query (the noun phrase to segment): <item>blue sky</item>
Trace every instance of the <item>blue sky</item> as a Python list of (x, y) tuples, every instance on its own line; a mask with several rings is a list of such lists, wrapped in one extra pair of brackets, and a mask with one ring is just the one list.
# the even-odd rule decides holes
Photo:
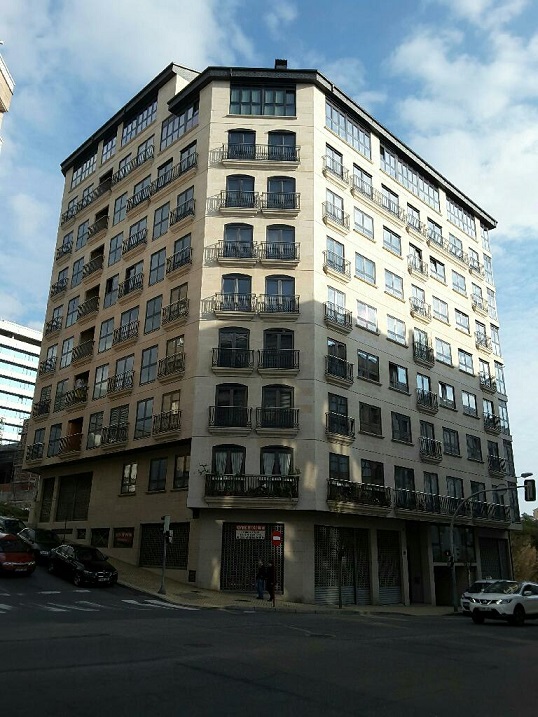
[(318, 68), (500, 222), (491, 236), (512, 427), (517, 471), (538, 471), (534, 450), (535, 407), (538, 403), (538, 262), (536, 177), (538, 166), (538, 5), (531, 0), (338, 0), (326, 4), (316, 0), (195, 0), (2, 0), (0, 27), (2, 54), (16, 82), (13, 105), (2, 126), (4, 145), (0, 159), (0, 317), (41, 328), (44, 317), (63, 183), (58, 164), (147, 82), (172, 61), (202, 71), (207, 65), (272, 66), (276, 57), (286, 58), (292, 68)]

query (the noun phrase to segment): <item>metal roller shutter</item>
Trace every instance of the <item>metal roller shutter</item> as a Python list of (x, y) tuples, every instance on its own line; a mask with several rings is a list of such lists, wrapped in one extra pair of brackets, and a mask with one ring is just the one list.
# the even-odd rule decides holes
[(395, 531), (378, 530), (377, 534), (378, 550), (379, 590), (380, 604), (397, 604), (402, 602), (399, 532)]

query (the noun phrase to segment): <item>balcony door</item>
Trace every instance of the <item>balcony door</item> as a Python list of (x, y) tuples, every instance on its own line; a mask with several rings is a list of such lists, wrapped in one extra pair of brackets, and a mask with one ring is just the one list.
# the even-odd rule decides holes
[(294, 368), (293, 352), (294, 346), (294, 332), (286, 329), (269, 329), (264, 331), (263, 341), (264, 341), (262, 368)]
[(219, 330), (218, 366), (222, 367), (237, 368), (246, 368), (249, 364), (249, 329), (234, 327), (227, 327)]
[(296, 161), (296, 137), (294, 133), (290, 132), (270, 132), (268, 135), (268, 145), (269, 143), (268, 155), (269, 159), (276, 161)]
[(295, 179), (292, 177), (271, 177), (268, 179), (267, 190), (268, 194), (267, 199), (267, 207), (275, 209), (295, 209)]
[(223, 276), (222, 283), (223, 305), (223, 309), (229, 311), (252, 311), (251, 280), (250, 276), (235, 274)]
[(262, 427), (281, 428), (290, 428), (294, 426), (293, 407), (293, 403), (294, 399), (292, 387), (281, 385), (263, 386), (262, 393), (262, 400), (261, 423)]
[(243, 160), (241, 159), (250, 160), (255, 159), (255, 146), (256, 136), (254, 131), (237, 129), (239, 130), (233, 130), (228, 133), (228, 159)]
[(253, 251), (253, 226), (246, 224), (229, 224), (225, 226), (224, 235), (223, 257), (228, 258), (251, 258), (254, 256)]
[(266, 239), (266, 258), (278, 260), (295, 259), (295, 230), (294, 226), (280, 225), (267, 226)]
[(271, 311), (286, 312), (291, 312), (296, 311), (295, 290), (295, 278), (284, 276), (271, 276), (266, 278), (266, 296), (267, 310)]
[(251, 208), (255, 207), (254, 182), (254, 178), (246, 175), (232, 175), (227, 177), (226, 182), (226, 207)]
[(215, 408), (215, 425), (220, 427), (233, 426), (239, 427), (247, 425), (247, 387), (240, 384), (221, 384), (216, 387)]

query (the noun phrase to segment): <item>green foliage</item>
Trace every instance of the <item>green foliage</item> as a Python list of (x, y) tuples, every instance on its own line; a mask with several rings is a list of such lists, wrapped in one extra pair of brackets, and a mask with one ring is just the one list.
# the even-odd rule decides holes
[(514, 578), (521, 580), (530, 580), (538, 582), (538, 521), (527, 515), (522, 515), (522, 528), (521, 532), (511, 532), (512, 555), (514, 570)]
[(12, 517), (22, 519), (20, 520), (26, 521), (28, 517), (28, 510), (23, 509), (13, 505), (6, 503), (0, 502), (0, 515), (8, 517)]

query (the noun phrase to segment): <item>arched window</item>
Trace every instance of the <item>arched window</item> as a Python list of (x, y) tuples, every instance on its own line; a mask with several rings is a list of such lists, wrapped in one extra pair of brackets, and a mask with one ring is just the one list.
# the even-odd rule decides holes
[(220, 367), (239, 368), (247, 368), (252, 365), (251, 354), (249, 347), (249, 330), (241, 327), (226, 327), (219, 330), (219, 346), (217, 350), (216, 363), (214, 358), (214, 364)]
[(246, 427), (249, 420), (249, 411), (247, 405), (248, 391), (246, 385), (230, 383), (231, 384), (220, 384), (216, 386), (215, 397), (215, 403), (213, 415), (213, 425), (217, 427)]
[(295, 178), (287, 176), (278, 176), (276, 177), (269, 177), (267, 183), (267, 190), (266, 207), (270, 209), (296, 209)]
[(246, 175), (229, 175), (226, 179), (226, 207), (249, 208), (254, 208), (256, 205), (256, 198), (254, 190), (254, 177)]
[(269, 476), (274, 475), (279, 475), (288, 476), (293, 469), (293, 449), (281, 446), (267, 446), (261, 448), (260, 459), (261, 474)]
[(222, 277), (222, 297), (221, 301), (222, 305), (221, 309), (227, 311), (252, 311), (252, 304), (253, 298), (251, 292), (251, 278), (249, 275), (235, 274), (229, 274)]
[(268, 155), (270, 160), (277, 161), (289, 161), (293, 162), (297, 161), (297, 157), (296, 138), (295, 133), (287, 131), (277, 130), (268, 133)]
[(294, 399), (294, 391), (293, 387), (282, 385), (269, 385), (262, 388), (262, 406), (259, 413), (258, 420), (260, 427), (265, 428), (293, 428), (295, 424), (296, 411), (293, 407)]
[(296, 368), (294, 347), (294, 332), (288, 329), (272, 328), (264, 331), (263, 338), (263, 350), (261, 353), (260, 368), (273, 369), (292, 369)]
[(268, 226), (266, 232), (265, 258), (269, 259), (286, 260), (293, 260), (297, 258), (295, 243), (295, 226), (277, 224)]
[(270, 312), (287, 312), (292, 313), (298, 311), (297, 300), (295, 294), (295, 278), (282, 275), (273, 275), (266, 277), (265, 307), (263, 311)]
[(224, 241), (222, 249), (221, 256), (225, 258), (251, 258), (254, 256), (253, 237), (253, 229), (252, 225), (240, 223), (225, 224), (224, 231)]
[(229, 444), (218, 445), (213, 447), (212, 466), (213, 472), (218, 475), (240, 475), (244, 474), (245, 460), (245, 447), (240, 445)]
[(251, 130), (241, 129), (235, 129), (228, 132), (228, 136), (227, 159), (236, 160), (251, 160), (255, 159), (255, 132)]

